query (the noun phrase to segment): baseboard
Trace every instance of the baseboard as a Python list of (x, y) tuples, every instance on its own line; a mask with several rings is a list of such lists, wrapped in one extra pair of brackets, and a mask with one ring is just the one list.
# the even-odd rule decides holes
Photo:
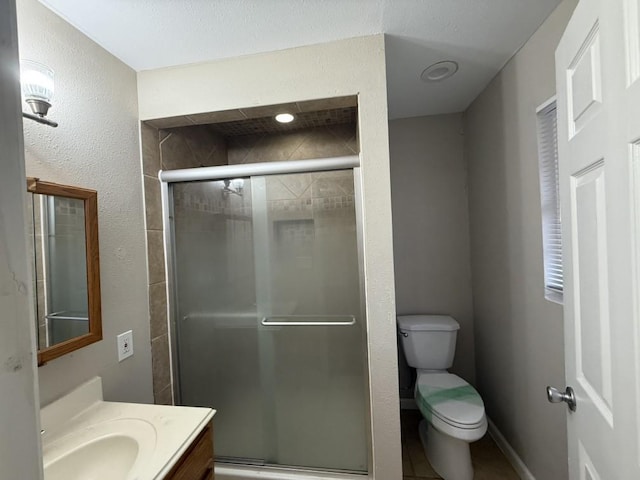
[(503, 453), (521, 479), (524, 480), (536, 480), (535, 478), (528, 469), (525, 464), (515, 451), (510, 445), (492, 421), (488, 418), (488, 430), (490, 435)]

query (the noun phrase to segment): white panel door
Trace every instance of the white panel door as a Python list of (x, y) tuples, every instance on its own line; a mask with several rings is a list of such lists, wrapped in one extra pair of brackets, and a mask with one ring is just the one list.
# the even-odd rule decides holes
[(638, 289), (638, 223), (640, 208), (640, 79), (640, 46), (638, 0), (581, 0), (556, 51), (556, 66), (558, 101), (558, 139), (564, 248), (563, 252), (565, 277), (564, 310), (567, 384), (575, 390), (577, 409), (568, 413), (569, 468), (571, 480), (640, 480), (639, 342)]

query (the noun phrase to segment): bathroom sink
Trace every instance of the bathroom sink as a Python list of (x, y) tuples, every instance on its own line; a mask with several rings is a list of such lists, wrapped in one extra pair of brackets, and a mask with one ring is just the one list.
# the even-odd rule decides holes
[(138, 454), (138, 444), (130, 437), (115, 435), (98, 439), (82, 446), (60, 457), (45, 467), (45, 480), (99, 479), (126, 478), (134, 464)]
[(216, 411), (204, 408), (112, 402), (103, 401), (101, 378), (94, 377), (59, 399), (41, 408), (41, 419), (44, 480), (163, 480), (209, 422)]
[(154, 427), (146, 421), (137, 419), (119, 419), (88, 426), (80, 431), (65, 436), (46, 446), (44, 453), (44, 480), (97, 480), (134, 479), (139, 478), (137, 467), (147, 461), (155, 448), (156, 440), (156, 432)]

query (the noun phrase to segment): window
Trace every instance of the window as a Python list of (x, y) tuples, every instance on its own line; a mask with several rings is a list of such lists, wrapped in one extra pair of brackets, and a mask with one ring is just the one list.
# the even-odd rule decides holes
[(562, 303), (563, 294), (562, 241), (559, 184), (557, 137), (557, 106), (555, 98), (542, 105), (537, 112), (539, 165), (542, 219), (545, 298), (558, 303)]

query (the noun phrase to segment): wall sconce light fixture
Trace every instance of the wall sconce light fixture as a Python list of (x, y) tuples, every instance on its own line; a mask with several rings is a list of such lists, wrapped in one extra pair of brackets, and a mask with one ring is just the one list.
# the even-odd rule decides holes
[(23, 97), (25, 101), (30, 107), (33, 113), (32, 114), (23, 112), (23, 117), (54, 127), (58, 127), (58, 123), (45, 118), (51, 105), (51, 100), (54, 90), (54, 71), (45, 65), (29, 60), (21, 60), (21, 84)]

